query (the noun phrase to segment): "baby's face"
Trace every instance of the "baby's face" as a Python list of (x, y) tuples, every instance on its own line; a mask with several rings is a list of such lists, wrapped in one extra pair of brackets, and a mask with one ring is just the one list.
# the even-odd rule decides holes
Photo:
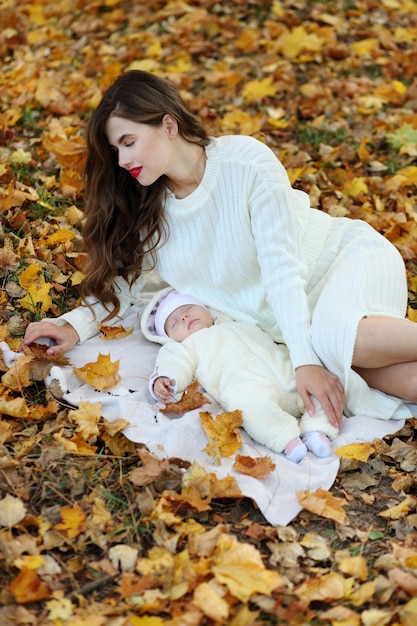
[(168, 317), (165, 323), (165, 331), (168, 336), (178, 342), (181, 342), (190, 335), (198, 330), (212, 326), (214, 322), (213, 318), (209, 312), (205, 307), (192, 304), (187, 305), (183, 305), (174, 310)]

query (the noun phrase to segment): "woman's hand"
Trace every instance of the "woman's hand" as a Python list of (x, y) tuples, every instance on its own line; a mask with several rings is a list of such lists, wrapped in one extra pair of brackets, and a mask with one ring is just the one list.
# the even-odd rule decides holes
[(344, 389), (337, 376), (331, 373), (322, 366), (314, 365), (299, 366), (296, 370), (296, 382), (297, 388), (306, 409), (312, 416), (315, 412), (315, 408), (311, 398), (311, 395), (319, 401), (331, 424), (336, 427), (340, 428), (342, 423), (344, 404), (345, 400)]
[(70, 323), (63, 326), (60, 326), (52, 322), (43, 321), (41, 322), (34, 322), (29, 324), (26, 330), (24, 341), (25, 346), (35, 342), (41, 338), (46, 338), (51, 339), (56, 343), (47, 349), (47, 354), (53, 355), (62, 353), (68, 351), (74, 347), (79, 340), (79, 335)]
[(175, 403), (175, 399), (173, 396), (172, 383), (168, 377), (160, 376), (155, 381), (153, 387), (153, 392), (157, 399), (164, 404), (174, 401)]

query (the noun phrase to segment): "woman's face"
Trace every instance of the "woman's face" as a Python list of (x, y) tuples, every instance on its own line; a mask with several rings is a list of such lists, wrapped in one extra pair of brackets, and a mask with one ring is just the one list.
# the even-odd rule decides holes
[(147, 186), (153, 183), (164, 174), (169, 175), (170, 163), (173, 156), (173, 150), (171, 138), (172, 132), (169, 116), (165, 116), (160, 126), (157, 127), (132, 121), (118, 116), (113, 116), (108, 119), (106, 126), (106, 133), (109, 143), (118, 153), (118, 160), (119, 166), (125, 169), (143, 186)]

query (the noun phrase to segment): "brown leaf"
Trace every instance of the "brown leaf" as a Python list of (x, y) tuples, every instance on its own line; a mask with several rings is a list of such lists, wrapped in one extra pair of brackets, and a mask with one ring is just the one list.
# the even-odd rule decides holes
[(64, 366), (70, 364), (70, 360), (63, 353), (49, 354), (47, 352), (49, 346), (42, 344), (37, 343), (33, 343), (29, 345), (22, 345), (22, 350), (25, 355), (33, 356), (36, 359), (43, 360), (49, 362), (54, 365)]
[(199, 385), (198, 381), (194, 381), (183, 393), (179, 401), (177, 402), (168, 403), (164, 408), (159, 410), (163, 413), (170, 413), (181, 414), (201, 407), (210, 402), (203, 394), (199, 392)]
[(265, 479), (276, 466), (269, 456), (254, 458), (249, 456), (245, 456), (237, 454), (233, 469), (238, 472), (251, 476), (258, 479)]
[(134, 325), (130, 328), (126, 329), (122, 326), (106, 326), (99, 323), (99, 330), (104, 334), (99, 337), (103, 340), (118, 339), (127, 336), (133, 333), (134, 329)]

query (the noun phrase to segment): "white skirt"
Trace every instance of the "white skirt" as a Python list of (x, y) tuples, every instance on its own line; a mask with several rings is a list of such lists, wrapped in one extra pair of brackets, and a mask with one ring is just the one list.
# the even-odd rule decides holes
[(351, 368), (354, 347), (359, 321), (365, 316), (381, 315), (404, 318), (406, 314), (408, 294), (405, 266), (400, 254), (392, 244), (366, 223), (356, 220), (339, 236), (329, 237), (326, 253), (309, 284), (309, 301), (312, 312), (311, 337), (313, 347), (327, 369), (337, 375), (344, 386), (346, 396), (345, 415), (361, 414), (384, 419), (401, 419), (417, 415), (417, 406), (369, 387), (365, 381)]

